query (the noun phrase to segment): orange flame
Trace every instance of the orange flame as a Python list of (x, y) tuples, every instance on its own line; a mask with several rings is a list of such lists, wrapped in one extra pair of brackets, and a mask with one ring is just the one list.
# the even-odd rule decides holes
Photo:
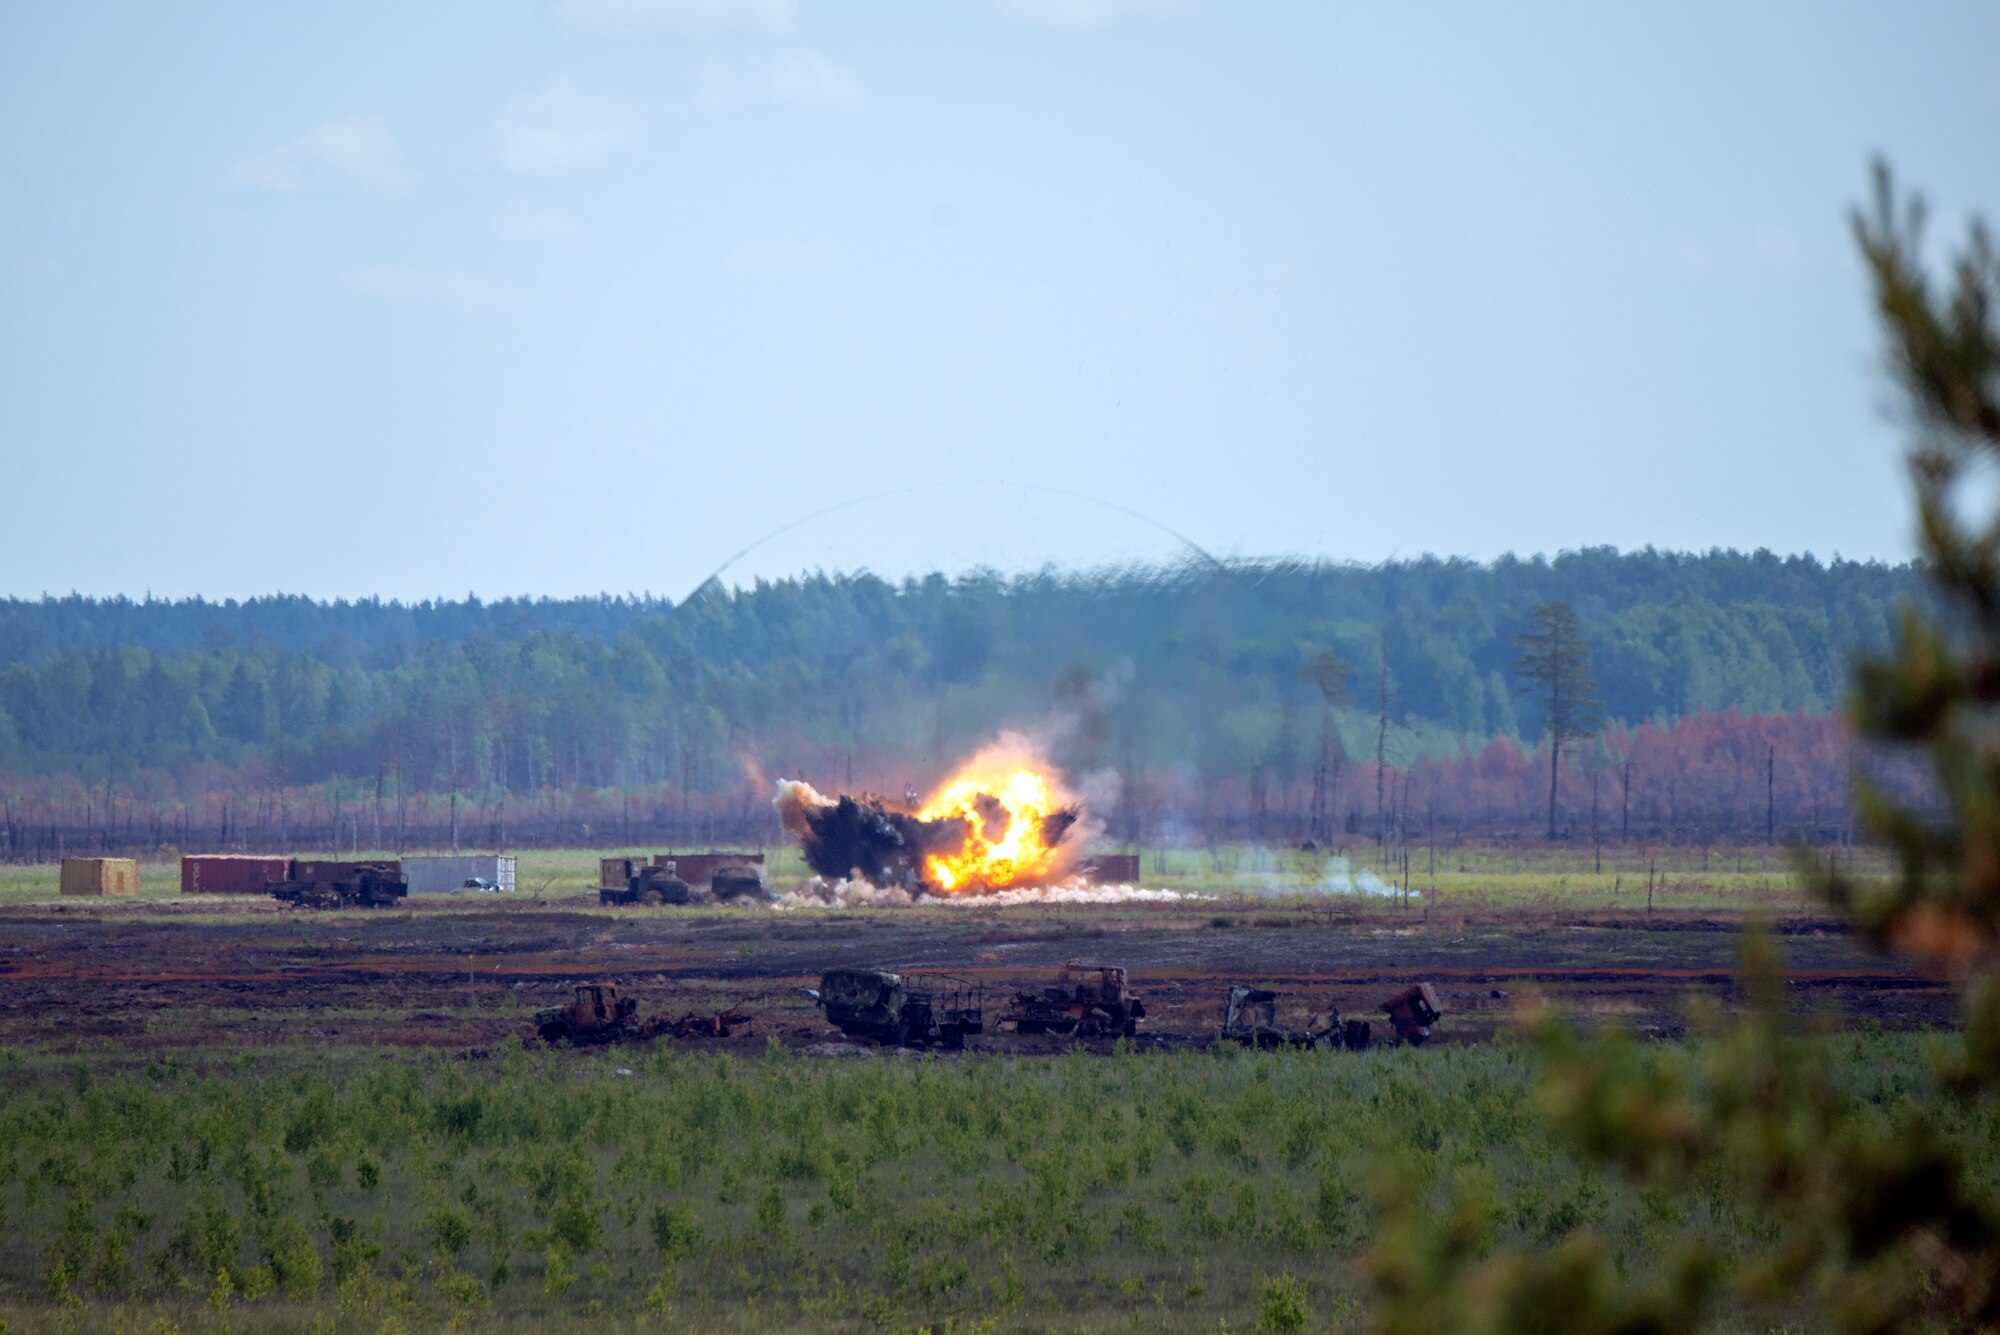
[(925, 802), (918, 814), (925, 821), (962, 819), (968, 828), (967, 838), (956, 852), (930, 855), (926, 860), (926, 880), (944, 894), (964, 894), (1041, 882), (1055, 870), (1059, 851), (1044, 841), (1044, 820), (1064, 804), (1052, 779), (1039, 771), (1011, 764), (987, 768), (977, 759)]

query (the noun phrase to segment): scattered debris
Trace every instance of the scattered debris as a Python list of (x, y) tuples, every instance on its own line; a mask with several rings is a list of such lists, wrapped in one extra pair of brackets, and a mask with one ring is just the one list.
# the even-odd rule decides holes
[[(1277, 992), (1238, 984), (1230, 990), (1220, 1039), (1260, 1048), (1293, 1047), (1343, 1047), (1352, 1051), (1364, 1050), (1374, 1042), (1371, 1021), (1343, 1017), (1336, 1006), (1316, 1014), (1303, 1031), (1286, 1031), (1276, 1020)], [(1399, 1041), (1416, 1046), (1430, 1038), (1430, 1027), (1441, 1019), (1444, 1012), (1430, 983), (1417, 983), (1381, 1005)]]
[(938, 1045), (949, 1048), (963, 1048), (966, 1036), (983, 1032), (983, 990), (975, 984), (941, 975), (908, 977), (893, 972), (852, 968), (834, 968), (823, 973), (819, 989), (806, 989), (832, 1025), (848, 1034), (894, 1047)]
[(660, 1031), (673, 1038), (684, 1040), (731, 1037), (734, 1030), (747, 1027), (752, 1023), (753, 1017), (750, 1013), (733, 1008), (704, 1015), (688, 1012), (671, 1021), (666, 1022)]
[(1123, 967), (1091, 965), (1071, 960), (1062, 966), (1054, 984), (1037, 993), (1018, 992), (1000, 1022), (1011, 1023), (1020, 1034), (1072, 1034), (1082, 1038), (1116, 1035), (1132, 1036), (1146, 1012), (1144, 1004), (1128, 990)]

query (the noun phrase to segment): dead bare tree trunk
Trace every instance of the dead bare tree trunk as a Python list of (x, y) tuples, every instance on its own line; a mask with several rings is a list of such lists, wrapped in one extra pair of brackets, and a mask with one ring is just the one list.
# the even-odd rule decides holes
[(1775, 844), (1775, 747), (1771, 746), (1767, 748), (1767, 824), (1766, 839), (1767, 845)]
[(1385, 645), (1380, 652), (1378, 695), (1378, 733), (1376, 781), (1377, 815), (1377, 837), (1378, 849), (1384, 845), (1386, 834), (1384, 806), (1384, 782), (1386, 771), (1386, 742), (1388, 723), (1389, 681)]

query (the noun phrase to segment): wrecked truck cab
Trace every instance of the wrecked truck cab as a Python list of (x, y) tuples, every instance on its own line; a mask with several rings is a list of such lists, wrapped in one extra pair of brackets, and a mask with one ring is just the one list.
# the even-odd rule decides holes
[(534, 1014), (536, 1034), (544, 1042), (554, 1044), (566, 1042), (575, 1045), (608, 1042), (627, 1036), (635, 1024), (637, 1016), (637, 1001), (629, 997), (620, 997), (615, 984), (605, 982), (575, 985), (570, 1005), (542, 1008)]
[(1413, 1046), (1420, 1045), (1429, 1038), (1431, 1028), (1442, 1019), (1444, 1011), (1432, 986), (1426, 982), (1416, 984), (1385, 1001), (1382, 1006), (1398, 1039)]
[(1071, 1034), (1083, 1038), (1135, 1034), (1137, 1022), (1147, 1014), (1144, 1004), (1127, 989), (1125, 968), (1082, 963), (1074, 960), (1062, 965), (1054, 985), (1043, 988), (1040, 993), (1019, 992), (999, 1022), (1011, 1023), (1020, 1034)]
[(824, 972), (818, 990), (806, 989), (825, 1013), (828, 1022), (849, 1035), (871, 1039), (888, 1046), (923, 1046), (933, 1044), (960, 1049), (968, 1035), (984, 1032), (982, 992), (977, 986), (938, 976), (927, 976), (917, 985), (912, 985), (895, 972), (837, 967)]
[(892, 972), (843, 967), (826, 970), (814, 995), (815, 1002), (824, 1012), (829, 1023), (846, 1032), (858, 1032), (884, 1026), (893, 1026), (903, 1001), (903, 990), (900, 976)]
[(693, 888), (677, 875), (675, 865), (670, 861), (662, 865), (646, 865), (640, 862), (622, 887), (610, 885), (600, 886), (600, 904), (609, 906), (632, 905), (655, 907), (663, 905), (686, 905), (694, 900)]
[(1277, 994), (1271, 990), (1238, 985), (1230, 989), (1221, 1038), (1259, 1048), (1273, 1048), (1291, 1045), (1293, 1038), (1278, 1026), (1276, 1018)]
[(759, 897), (764, 894), (764, 884), (760, 870), (755, 865), (722, 866), (714, 871), (711, 882), (711, 893), (715, 899), (726, 903)]

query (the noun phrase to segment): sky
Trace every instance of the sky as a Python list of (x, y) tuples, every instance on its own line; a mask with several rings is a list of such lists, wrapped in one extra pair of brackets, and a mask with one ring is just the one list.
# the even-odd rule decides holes
[(83, 4), (13, 0), (0, 7), (0, 540), (0, 594), (507, 596), (647, 592), (679, 599), (718, 569), (732, 582), (812, 570), (1016, 569), (1211, 555), (1356, 560), (1613, 547), (1736, 548), (1902, 560), (1912, 551), (1893, 402), (1846, 220), (1879, 153), (1930, 200), (1940, 242), (2000, 204), (2000, 6), (1987, 3), (1374, 6), (1325, 0), (539, 0), (535, 3)]

